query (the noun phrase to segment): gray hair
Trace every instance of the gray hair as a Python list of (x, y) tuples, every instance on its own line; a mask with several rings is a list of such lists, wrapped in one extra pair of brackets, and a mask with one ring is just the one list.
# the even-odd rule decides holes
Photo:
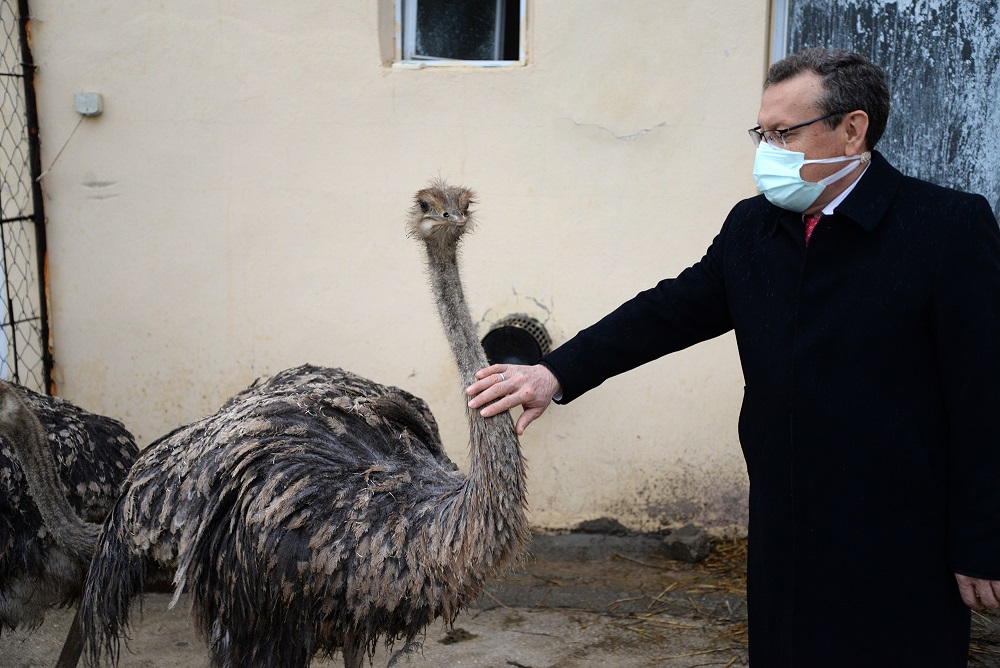
[[(847, 112), (857, 110), (865, 111), (870, 119), (865, 139), (868, 150), (872, 149), (884, 133), (890, 109), (890, 97), (887, 80), (883, 69), (860, 54), (843, 50), (830, 50), (815, 46), (790, 55), (771, 65), (763, 88), (807, 72), (812, 72), (821, 76), (824, 92), (817, 101), (818, 109), (824, 113)], [(839, 113), (825, 120), (828, 127), (833, 128), (842, 121), (843, 115)]]

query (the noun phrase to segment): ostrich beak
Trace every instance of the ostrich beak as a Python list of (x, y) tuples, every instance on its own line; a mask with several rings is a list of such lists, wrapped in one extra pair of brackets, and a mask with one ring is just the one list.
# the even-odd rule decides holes
[(434, 226), (445, 226), (460, 227), (464, 226), (467, 220), (467, 216), (457, 211), (445, 211), (440, 217), (434, 221)]

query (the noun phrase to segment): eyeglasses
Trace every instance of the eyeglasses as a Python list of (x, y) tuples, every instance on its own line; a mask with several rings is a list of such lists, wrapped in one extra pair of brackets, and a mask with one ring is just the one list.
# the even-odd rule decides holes
[(848, 113), (844, 111), (838, 111), (829, 113), (805, 122), (786, 128), (766, 131), (762, 131), (759, 125), (748, 130), (750, 137), (756, 148), (762, 140), (772, 146), (784, 148), (786, 147), (784, 134), (807, 126), (822, 120), (835, 116)]

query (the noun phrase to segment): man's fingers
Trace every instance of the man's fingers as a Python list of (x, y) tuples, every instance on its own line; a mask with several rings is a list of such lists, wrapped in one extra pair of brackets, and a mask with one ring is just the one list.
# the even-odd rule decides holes
[(476, 378), (482, 380), (494, 374), (498, 374), (506, 371), (507, 365), (503, 364), (495, 364), (484, 368), (476, 372)]
[(518, 435), (523, 435), (528, 425), (536, 419), (541, 416), (545, 409), (540, 409), (535, 408), (524, 411), (518, 419), (515, 428)]
[(982, 610), (986, 608), (1000, 608), (1000, 581), (975, 578), (959, 574), (955, 574), (956, 579), (963, 602), (974, 610)]
[(501, 398), (482, 407), (479, 414), (485, 417), (490, 417), (501, 413), (509, 409), (509, 407), (515, 405), (508, 401), (506, 397), (501, 397)]
[(512, 370), (509, 365), (503, 364), (497, 364), (478, 370), (475, 375), (478, 380), (466, 388), (466, 394), (471, 396), (479, 394), (499, 383), (511, 379)]
[(967, 606), (975, 610), (981, 610), (982, 606), (976, 595), (975, 588), (971, 580), (964, 576), (956, 575), (960, 594), (963, 601)]
[(979, 600), (984, 607), (991, 608), (995, 608), (1000, 607), (1000, 581), (975, 580), (975, 585)]

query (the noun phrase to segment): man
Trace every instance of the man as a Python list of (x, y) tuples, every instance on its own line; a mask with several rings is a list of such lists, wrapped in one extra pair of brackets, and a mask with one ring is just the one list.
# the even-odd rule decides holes
[(771, 66), (752, 137), (758, 144), (754, 175), (762, 195), (736, 204), (702, 261), (639, 295), (532, 366), (495, 365), (479, 372), (469, 405), (488, 416), (521, 404), (519, 434), (556, 398), (567, 403), (610, 377), (687, 346), (735, 330), (746, 386), (739, 431), (750, 480), (748, 592), (751, 662), (756, 668), (966, 667), (971, 609), (996, 608), (1000, 597), (1000, 249), (1000, 229), (985, 199), (905, 177), (873, 150), (888, 120), (889, 94), (883, 71), (858, 54), (809, 48)]

